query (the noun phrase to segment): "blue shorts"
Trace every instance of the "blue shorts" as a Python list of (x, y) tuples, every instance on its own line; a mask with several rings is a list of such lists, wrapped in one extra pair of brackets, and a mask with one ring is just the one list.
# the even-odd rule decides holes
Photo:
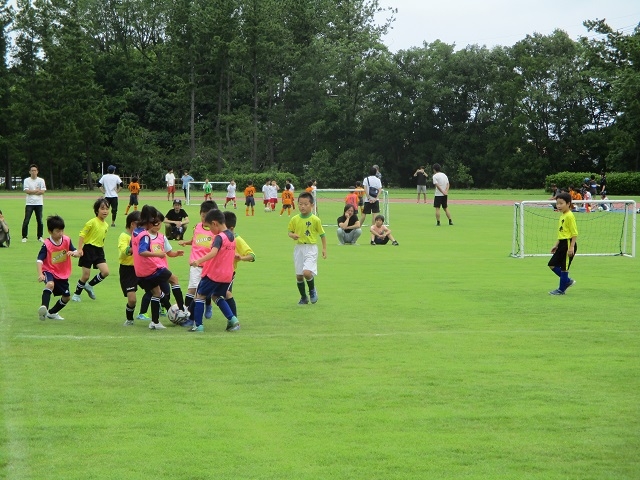
[(52, 292), (54, 296), (58, 296), (69, 297), (70, 295), (68, 279), (57, 279), (49, 272), (44, 271), (43, 274), (45, 277), (45, 283), (53, 281), (54, 285)]
[(210, 297), (212, 296), (225, 298), (228, 290), (230, 290), (232, 283), (228, 283), (216, 282), (205, 276), (201, 279), (197, 288), (197, 294), (204, 297)]

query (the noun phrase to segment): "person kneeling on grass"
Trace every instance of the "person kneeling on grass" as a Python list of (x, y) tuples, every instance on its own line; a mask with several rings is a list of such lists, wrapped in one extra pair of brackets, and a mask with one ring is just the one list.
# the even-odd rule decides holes
[(380, 215), (377, 215), (374, 220), (374, 224), (370, 227), (371, 237), (371, 245), (385, 245), (391, 240), (393, 246), (398, 246), (399, 244), (392, 235), (391, 231), (388, 227), (384, 225), (384, 216)]

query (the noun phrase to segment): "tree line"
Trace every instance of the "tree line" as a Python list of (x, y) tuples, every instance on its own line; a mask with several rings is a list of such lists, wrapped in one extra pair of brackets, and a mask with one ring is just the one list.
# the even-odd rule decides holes
[(393, 21), (394, 10), (381, 8), (376, 0), (17, 0), (15, 8), (0, 0), (0, 53), (0, 176), (25, 176), (29, 163), (36, 163), (51, 188), (67, 188), (92, 183), (103, 165), (115, 164), (123, 174), (140, 176), (148, 186), (161, 186), (166, 168), (189, 169), (194, 177), (286, 170), (300, 179), (319, 178), (322, 187), (343, 187), (362, 177), (371, 165), (379, 164), (389, 186), (409, 186), (416, 167), (440, 162), (455, 186), (533, 188), (542, 186), (547, 175), (562, 171), (638, 171), (640, 158), (640, 29), (628, 34), (612, 30), (603, 20), (585, 21), (587, 31), (601, 35), (573, 40), (560, 29), (549, 35), (531, 34), (509, 47), (457, 46), (437, 41), (393, 53), (380, 40)]

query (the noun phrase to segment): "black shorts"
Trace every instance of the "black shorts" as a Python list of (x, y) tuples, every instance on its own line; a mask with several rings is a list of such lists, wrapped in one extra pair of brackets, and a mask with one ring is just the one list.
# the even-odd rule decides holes
[(69, 284), (68, 279), (60, 279), (56, 278), (49, 272), (43, 272), (45, 279), (45, 283), (53, 281), (54, 287), (51, 293), (55, 296), (69, 297), (70, 295)]
[[(565, 240), (560, 240), (557, 248), (548, 263), (548, 266), (553, 267), (560, 267), (562, 271), (568, 271), (574, 257), (570, 257), (568, 255), (568, 251), (571, 241), (570, 239), (563, 239)], [(574, 247), (574, 256), (577, 254), (578, 248), (577, 241)]]
[(364, 205), (364, 196), (363, 198), (362, 196), (358, 198), (358, 206), (363, 207)]
[(245, 201), (245, 205), (248, 206), (255, 206), (255, 201), (254, 197), (246, 197)]
[(129, 205), (138, 205), (138, 194), (131, 194), (130, 197), (129, 201)]
[(118, 197), (105, 197), (110, 206), (112, 213), (117, 213), (118, 209)]
[(96, 266), (102, 263), (106, 263), (103, 247), (99, 247), (89, 244), (85, 244), (83, 247), (83, 256), (79, 258), (78, 265), (81, 267), (90, 268), (99, 268)]
[(449, 208), (448, 207), (448, 197), (449, 196), (446, 195), (442, 196), (435, 196), (434, 199), (433, 205), (436, 209), (441, 207), (445, 209)]
[(125, 298), (129, 292), (133, 292), (137, 291), (138, 279), (135, 273), (135, 268), (131, 265), (123, 265), (121, 264), (119, 268), (120, 285)]
[(292, 207), (292, 205), (288, 204), (283, 204), (282, 208), (285, 209), (291, 209)]
[(363, 212), (364, 214), (379, 213), (380, 211), (379, 201), (373, 202), (375, 203), (367, 202), (365, 203)]
[(389, 237), (387, 236), (383, 238), (377, 237), (377, 235), (374, 239), (374, 243), (377, 245), (386, 245), (389, 241)]
[(168, 282), (169, 278), (172, 276), (172, 272), (165, 268), (162, 268), (153, 275), (148, 277), (138, 278), (138, 285), (146, 291), (152, 290), (156, 287)]

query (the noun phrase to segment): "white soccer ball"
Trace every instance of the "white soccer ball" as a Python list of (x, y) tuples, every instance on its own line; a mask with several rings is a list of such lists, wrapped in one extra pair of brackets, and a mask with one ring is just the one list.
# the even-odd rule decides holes
[(598, 206), (598, 211), (602, 211), (605, 209), (601, 206)]
[(264, 211), (267, 212), (271, 212), (271, 208), (267, 206), (268, 207), (265, 207)]
[(177, 306), (179, 305), (174, 304), (168, 309), (167, 314), (167, 318), (173, 323), (179, 325), (185, 321), (185, 315), (183, 311)]

